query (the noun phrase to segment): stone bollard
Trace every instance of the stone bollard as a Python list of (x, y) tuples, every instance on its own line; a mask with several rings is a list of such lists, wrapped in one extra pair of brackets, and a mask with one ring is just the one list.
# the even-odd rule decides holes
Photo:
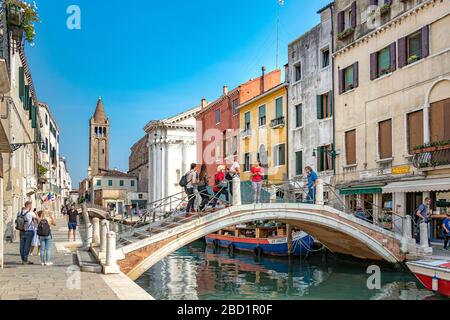
[(94, 218), (92, 219), (93, 229), (93, 234), (92, 245), (95, 246), (99, 246), (100, 244), (100, 219), (98, 218)]
[(403, 234), (401, 242), (401, 250), (403, 253), (407, 253), (410, 251), (409, 246), (410, 243), (412, 238), (411, 225), (411, 221), (410, 216), (407, 216), (403, 217)]
[(241, 181), (239, 176), (237, 175), (236, 174), (233, 178), (233, 185), (232, 183), (233, 189), (233, 201), (232, 205), (234, 206), (238, 206), (242, 205), (241, 192)]
[(116, 274), (120, 273), (120, 270), (116, 262), (116, 236), (115, 232), (111, 231), (107, 233), (106, 259), (105, 264), (103, 268), (103, 273), (106, 274)]
[(106, 220), (102, 220), (101, 223), (100, 245), (99, 259), (102, 260), (106, 259), (106, 255), (107, 239), (107, 234), (109, 230), (109, 222)]
[(428, 230), (428, 224), (424, 223), (420, 223), (420, 244), (421, 248), (427, 248), (429, 247)]
[(93, 227), (92, 223), (89, 222), (89, 219), (86, 224), (86, 245), (85, 243), (86, 248), (90, 248), (92, 244), (93, 234)]
[(315, 203), (318, 205), (324, 205), (324, 185), (322, 180), (320, 179), (316, 180), (318, 181), (316, 187), (316, 199)]

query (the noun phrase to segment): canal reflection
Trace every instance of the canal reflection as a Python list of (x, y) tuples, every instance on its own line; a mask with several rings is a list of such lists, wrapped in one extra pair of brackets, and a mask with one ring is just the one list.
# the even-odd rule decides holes
[(237, 254), (230, 256), (225, 249), (218, 252), (199, 241), (183, 248), (158, 263), (137, 280), (137, 283), (157, 299), (181, 300), (234, 299), (266, 299), (270, 300), (285, 299), (385, 299), (418, 300), (438, 298), (418, 284), (414, 277), (405, 271), (395, 271), (388, 267), (382, 266), (380, 290), (368, 290), (367, 285), (367, 280), (369, 276), (366, 272), (368, 264), (361, 261), (345, 262), (329, 256), (326, 260), (321, 253), (313, 255), (306, 260), (298, 258), (290, 259), (264, 257), (259, 259), (250, 254)]

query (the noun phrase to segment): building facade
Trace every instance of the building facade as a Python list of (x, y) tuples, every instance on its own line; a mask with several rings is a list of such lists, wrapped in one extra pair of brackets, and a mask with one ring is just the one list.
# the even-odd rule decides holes
[(288, 68), (286, 72), (289, 85), (288, 89), (289, 105), (288, 109), (289, 117), (288, 134), (289, 146), (288, 150), (289, 172), (289, 179), (304, 180), (304, 168), (308, 166), (312, 167), (326, 183), (330, 183), (334, 172), (334, 160), (333, 156), (334, 144), (333, 117), (333, 81), (332, 77), (333, 27), (333, 5), (330, 4), (319, 11), (321, 22), (316, 26), (291, 43), (288, 48)]
[(287, 178), (287, 131), (286, 127), (287, 123), (287, 84), (283, 83), (267, 91), (244, 103), (239, 106), (240, 124), (241, 131), (240, 138), (239, 158), (241, 163), (241, 180), (246, 181), (251, 181), (250, 169), (259, 160), (265, 169), (268, 183), (273, 184), (282, 184)]
[(61, 191), (60, 190), (61, 206), (63, 205), (67, 206), (73, 203), (70, 198), (70, 193), (72, 190), (72, 180), (69, 172), (68, 165), (67, 161), (65, 157), (60, 157), (59, 164), (60, 164), (59, 169), (59, 184)]
[(128, 174), (135, 176), (138, 180), (138, 192), (148, 193), (148, 186), (149, 156), (148, 135), (146, 135), (142, 138), (131, 147), (131, 152), (129, 158), (129, 167)]
[[(217, 169), (217, 165), (224, 164), (231, 164), (234, 160), (234, 154), (238, 153), (239, 141), (239, 105), (276, 86), (281, 83), (281, 71), (277, 70), (267, 73), (267, 75), (263, 66), (262, 76), (252, 79), (230, 91), (227, 86), (224, 86), (222, 96), (213, 102), (208, 104), (204, 98), (202, 101), (201, 109), (196, 116), (197, 136), (197, 164), (207, 164), (208, 174), (213, 177)], [(209, 183), (213, 183), (213, 179)]]
[(145, 126), (144, 130), (148, 138), (149, 147), (148, 149), (149, 155), (148, 155), (150, 166), (148, 174), (148, 200), (149, 204), (153, 202), (178, 193), (182, 192), (183, 188), (179, 186), (179, 182), (182, 176), (190, 170), (190, 165), (196, 162), (196, 123), (195, 116), (201, 107), (196, 107), (173, 117), (162, 120), (157, 120), (151, 121)]
[[(438, 203), (448, 203), (448, 192), (450, 188), (450, 154), (449, 150), (450, 130), (450, 40), (448, 33), (450, 6), (448, 1), (352, 1), (336, 0), (335, 27), (338, 31), (334, 39), (336, 50), (334, 54), (335, 112), (336, 166), (336, 182), (348, 207), (355, 209), (361, 207), (373, 212), (374, 222), (390, 228), (401, 228), (399, 216), (412, 215), (425, 197), (432, 197), (432, 209), (443, 213), (446, 209)], [(439, 223), (434, 221), (432, 235), (438, 237), (436, 233)]]

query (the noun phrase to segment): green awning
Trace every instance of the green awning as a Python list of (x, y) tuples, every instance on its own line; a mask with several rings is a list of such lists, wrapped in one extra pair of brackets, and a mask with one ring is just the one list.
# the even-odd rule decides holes
[(365, 187), (353, 187), (340, 189), (340, 195), (350, 195), (367, 194), (382, 193), (382, 187), (384, 186), (367, 186)]

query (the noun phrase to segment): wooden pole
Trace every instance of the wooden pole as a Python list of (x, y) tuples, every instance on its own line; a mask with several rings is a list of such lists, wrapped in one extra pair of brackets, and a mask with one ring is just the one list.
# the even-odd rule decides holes
[(287, 224), (286, 226), (287, 238), (288, 254), (290, 257), (293, 253), (292, 242), (292, 228), (290, 224)]

